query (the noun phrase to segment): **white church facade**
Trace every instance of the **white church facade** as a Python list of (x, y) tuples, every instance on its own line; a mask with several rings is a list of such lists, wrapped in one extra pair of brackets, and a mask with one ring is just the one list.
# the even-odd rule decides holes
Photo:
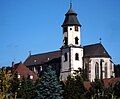
[(39, 54), (31, 55), (25, 60), (24, 64), (28, 67), (35, 72), (39, 74), (44, 70), (46, 66), (51, 65), (54, 67), (59, 76), (60, 80), (65, 81), (69, 75), (73, 75), (74, 71), (77, 70), (78, 70), (78, 68), (84, 69), (88, 79), (93, 82), (96, 77), (100, 79), (109, 78), (114, 77), (114, 64), (113, 64), (111, 56), (108, 53), (104, 47), (101, 43), (94, 44), (83, 46), (81, 44), (81, 25), (77, 18), (77, 13), (76, 13), (72, 10), (72, 6), (70, 6), (70, 8), (66, 14), (65, 15), (65, 19), (62, 25), (63, 33), (62, 32), (63, 37), (62, 42), (63, 40), (60, 50), (55, 51), (51, 52), (43, 53)]

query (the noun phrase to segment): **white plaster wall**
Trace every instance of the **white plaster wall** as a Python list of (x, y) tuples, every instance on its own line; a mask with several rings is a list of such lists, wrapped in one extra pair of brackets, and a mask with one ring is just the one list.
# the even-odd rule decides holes
[[(83, 59), (82, 61), (83, 53), (83, 49), (81, 48), (69, 48), (71, 49), (67, 48), (66, 49), (62, 49), (62, 55), (61, 59), (62, 57), (61, 62), (61, 68), (60, 79), (64, 80), (68, 78), (66, 77), (71, 74), (72, 75), (73, 74), (73, 70), (78, 70), (79, 66), (81, 69), (83, 66)], [(64, 55), (66, 52), (68, 56), (68, 60), (67, 61), (63, 61), (66, 59), (64, 59)], [(79, 60), (75, 60), (75, 54), (78, 53), (79, 55)], [(69, 56), (71, 52), (71, 57), (69, 57)], [(71, 58), (71, 63), (69, 59), (69, 58)], [(70, 69), (71, 66), (71, 71)]]
[[(75, 26), (68, 26), (68, 32), (64, 32), (63, 35), (63, 41), (64, 39), (64, 37), (68, 37), (68, 45), (72, 45), (71, 44), (76, 46), (80, 46), (81, 45), (80, 32), (80, 27), (78, 25), (78, 31), (75, 31)], [(75, 37), (78, 37), (79, 41), (78, 40), (78, 45), (75, 44)], [(63, 42), (63, 47), (64, 45), (64, 41)], [(72, 28), (72, 30), (69, 29)]]
[[(83, 53), (83, 49), (81, 48), (71, 48), (71, 68), (74, 70), (78, 70), (78, 68), (83, 68), (83, 59), (82, 61)], [(79, 55), (79, 60), (75, 60), (75, 54), (78, 53)]]

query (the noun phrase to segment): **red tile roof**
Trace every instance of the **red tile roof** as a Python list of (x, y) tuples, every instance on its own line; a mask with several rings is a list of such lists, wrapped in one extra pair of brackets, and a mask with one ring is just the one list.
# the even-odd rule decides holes
[[(111, 85), (114, 86), (116, 82), (120, 81), (120, 77), (116, 77), (118, 78), (107, 78), (103, 79), (104, 86), (107, 88), (108, 87)], [(88, 90), (93, 86), (91, 84), (94, 82), (91, 82), (87, 81), (89, 82), (85, 81), (84, 83), (84, 87)]]
[(20, 77), (24, 77), (33, 76), (33, 80), (36, 80), (38, 78), (37, 74), (36, 74), (28, 68), (23, 64), (22, 63), (21, 61), (18, 65), (18, 67), (17, 65), (13, 73), (13, 74), (17, 72), (19, 75), (20, 73)]
[(105, 87), (109, 87), (111, 85), (115, 86), (114, 85), (115, 83), (119, 81), (120, 81), (120, 77), (116, 77), (118, 78), (107, 78), (103, 79), (103, 84), (104, 82)]

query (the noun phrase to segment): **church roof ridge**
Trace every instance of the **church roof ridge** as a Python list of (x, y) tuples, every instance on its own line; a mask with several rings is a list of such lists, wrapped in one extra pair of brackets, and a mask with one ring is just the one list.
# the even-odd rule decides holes
[(35, 56), (40, 55), (49, 54), (57, 52), (60, 52), (60, 50), (55, 50), (57, 51), (51, 51), (40, 53), (36, 54), (32, 54), (31, 56)]
[(103, 44), (99, 43), (95, 43), (93, 44), (85, 45), (82, 47), (86, 47), (98, 45), (102, 45), (103, 47)]

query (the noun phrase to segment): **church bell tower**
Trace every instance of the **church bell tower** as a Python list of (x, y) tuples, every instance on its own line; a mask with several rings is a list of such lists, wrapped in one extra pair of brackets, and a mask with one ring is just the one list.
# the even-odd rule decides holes
[(72, 9), (72, 4), (70, 4), (70, 7), (68, 11), (65, 15), (65, 19), (62, 25), (63, 33), (63, 41), (61, 49), (61, 67), (60, 76), (60, 80), (65, 81), (69, 75), (73, 75), (73, 72), (76, 70), (78, 70), (78, 68), (83, 68), (83, 59), (82, 61), (83, 55), (83, 48), (81, 46), (81, 38), (80, 33), (81, 25), (78, 20), (77, 17), (77, 13), (75, 13)]

